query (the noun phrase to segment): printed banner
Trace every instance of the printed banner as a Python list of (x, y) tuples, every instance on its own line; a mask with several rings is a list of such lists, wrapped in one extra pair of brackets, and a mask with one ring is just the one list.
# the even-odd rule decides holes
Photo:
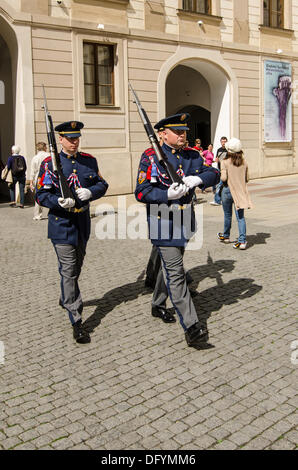
[(264, 61), (264, 123), (265, 127), (264, 132), (264, 138), (265, 142), (290, 142), (292, 139), (292, 101), (291, 97), (292, 91), (292, 75), (291, 64), (287, 62), (268, 61)]

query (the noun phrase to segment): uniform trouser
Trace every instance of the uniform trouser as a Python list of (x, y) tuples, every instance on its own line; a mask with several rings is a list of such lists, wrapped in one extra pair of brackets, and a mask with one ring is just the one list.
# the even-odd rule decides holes
[(188, 329), (189, 327), (198, 322), (198, 318), (196, 310), (192, 300), (190, 292), (187, 286), (186, 277), (183, 263), (184, 247), (160, 246), (158, 249), (162, 262), (162, 267), (158, 274), (152, 300), (152, 305), (154, 306), (165, 307), (168, 296), (170, 296), (171, 301), (175, 310), (179, 317), (180, 322), (184, 330)]
[(151, 283), (155, 283), (161, 266), (160, 255), (158, 250), (156, 246), (152, 244), (152, 248), (150, 256), (148, 262), (146, 270), (146, 280), (150, 281)]
[(70, 321), (73, 324), (82, 319), (83, 304), (78, 284), (78, 282), (86, 250), (86, 244), (79, 240), (78, 246), (62, 244), (55, 244), (54, 247), (57, 255), (59, 271), (61, 278), (61, 292), (60, 305), (68, 311)]
[[(151, 252), (146, 269), (146, 279), (150, 282), (155, 285), (156, 280), (158, 276), (158, 274), (161, 269), (161, 260), (159, 251), (157, 246), (153, 245), (152, 244), (152, 248)], [(187, 284), (190, 284), (193, 280), (189, 272), (186, 272), (186, 276)], [(161, 275), (163, 279), (163, 275), (161, 274)]]

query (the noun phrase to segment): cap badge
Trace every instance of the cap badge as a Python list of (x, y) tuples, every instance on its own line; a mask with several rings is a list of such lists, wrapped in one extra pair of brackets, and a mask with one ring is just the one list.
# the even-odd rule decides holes
[(76, 122), (71, 122), (71, 126), (73, 130), (74, 129), (76, 128)]
[(184, 121), (186, 118), (186, 114), (182, 114), (181, 119), (180, 117), (181, 121)]

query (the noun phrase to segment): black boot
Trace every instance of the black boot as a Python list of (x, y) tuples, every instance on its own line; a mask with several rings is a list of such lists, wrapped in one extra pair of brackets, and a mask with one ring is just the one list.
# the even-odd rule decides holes
[(171, 313), (165, 308), (164, 307), (152, 306), (152, 316), (161, 318), (165, 323), (172, 323), (176, 322), (176, 319), (172, 313)]
[(85, 331), (82, 325), (82, 321), (80, 320), (74, 324), (73, 325), (73, 336), (77, 343), (78, 343), (84, 344), (92, 342), (89, 334), (86, 330)]
[(201, 327), (199, 323), (196, 323), (186, 330), (185, 335), (186, 341), (188, 345), (188, 346), (197, 348), (198, 349), (205, 349), (207, 344), (208, 336), (208, 331), (205, 329)]

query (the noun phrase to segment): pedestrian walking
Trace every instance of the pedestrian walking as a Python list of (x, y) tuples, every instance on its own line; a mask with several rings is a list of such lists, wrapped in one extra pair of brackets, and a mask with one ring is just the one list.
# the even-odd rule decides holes
[[(227, 151), (225, 146), (227, 141), (227, 137), (223, 136), (220, 140), (221, 146), (217, 151), (216, 156), (214, 160), (214, 162), (219, 170), (220, 172), (221, 168), (221, 163), (227, 154)], [(214, 196), (214, 200), (209, 203), (212, 205), (217, 206), (221, 205), (221, 197), (222, 185), (222, 181), (220, 181), (217, 186), (213, 188)]]
[(212, 166), (212, 163), (214, 159), (213, 148), (213, 144), (209, 144), (208, 147), (208, 149), (203, 151), (202, 154), (203, 159), (206, 166)]
[[(199, 321), (187, 284), (183, 261), (183, 257), (186, 246), (195, 229), (195, 218), (192, 198), (196, 186), (205, 187), (214, 185), (217, 181), (218, 173), (215, 169), (204, 166), (202, 158), (198, 152), (190, 148), (184, 148), (188, 128), (187, 121), (191, 117), (185, 113), (167, 117), (158, 122), (153, 128), (162, 133), (163, 139), (162, 149), (168, 160), (183, 180), (183, 184), (172, 183), (151, 147), (142, 154), (139, 166), (135, 194), (137, 200), (146, 204), (149, 229), (149, 237), (159, 253), (161, 261), (161, 267), (158, 273), (152, 299), (152, 316), (162, 319), (165, 323), (172, 323), (177, 320), (166, 307), (166, 302), (169, 296), (184, 331), (187, 344), (198, 349), (207, 347), (208, 332)], [(151, 173), (154, 166), (158, 176), (156, 182), (151, 183)]]
[(59, 134), (59, 141), (62, 147), (60, 154), (62, 170), (69, 184), (73, 198), (62, 198), (58, 179), (53, 171), (52, 158), (48, 157), (42, 162), (37, 183), (36, 200), (40, 205), (49, 208), (48, 219), (48, 237), (52, 241), (58, 260), (59, 271), (61, 278), (61, 295), (59, 303), (68, 313), (73, 329), (74, 339), (79, 343), (87, 343), (91, 341), (90, 336), (82, 324), (82, 318), (83, 304), (78, 282), (86, 250), (86, 246), (90, 235), (90, 213), (89, 206), (91, 201), (98, 199), (106, 193), (108, 185), (99, 172), (96, 158), (89, 154), (78, 151), (81, 133), (84, 123), (77, 121), (61, 123), (54, 128)]
[(221, 180), (223, 183), (222, 196), (222, 203), (224, 214), (224, 231), (217, 234), (219, 240), (225, 243), (230, 243), (230, 233), (232, 222), (232, 208), (234, 203), (236, 218), (237, 218), (239, 234), (238, 240), (233, 244), (233, 248), (238, 249), (245, 250), (247, 246), (246, 235), (246, 223), (244, 215), (244, 210), (252, 207), (252, 205), (247, 187), (247, 183), (249, 179), (247, 162), (244, 159), (241, 141), (236, 138), (232, 138), (226, 143), (227, 155), (221, 163)]
[(9, 186), (10, 196), (11, 201), (10, 204), (11, 207), (16, 207), (16, 200), (15, 193), (16, 185), (18, 182), (19, 186), (20, 202), (19, 207), (24, 209), (25, 189), (26, 177), (26, 173), (27, 167), (25, 158), (20, 154), (20, 148), (17, 144), (11, 147), (12, 155), (8, 157), (7, 165), (7, 169), (11, 170), (13, 181)]
[[(43, 160), (49, 156), (49, 154), (47, 151), (47, 146), (45, 142), (38, 142), (36, 145), (36, 149), (37, 153), (32, 159), (31, 164), (30, 187), (31, 191), (34, 192), (36, 185), (39, 172), (40, 166)], [(35, 201), (33, 216), (33, 220), (41, 220), (42, 216), (43, 208)]]

